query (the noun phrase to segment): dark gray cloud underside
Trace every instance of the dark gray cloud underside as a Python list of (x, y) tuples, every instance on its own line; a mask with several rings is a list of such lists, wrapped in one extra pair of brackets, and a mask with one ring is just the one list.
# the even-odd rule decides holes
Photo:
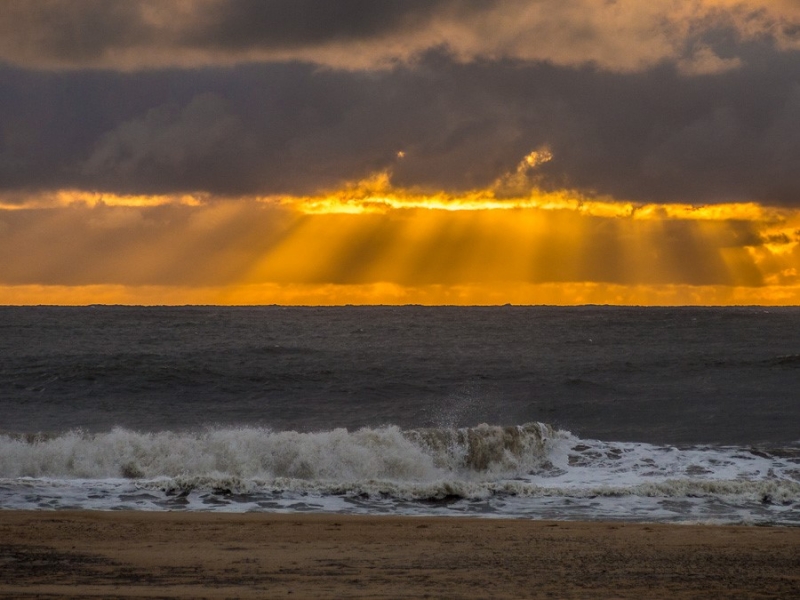
[(123, 2), (110, 2), (106, 0), (4, 0), (0, 23), (0, 33), (12, 39), (17, 49), (10, 54), (22, 61), (52, 60), (61, 63), (89, 61), (102, 58), (109, 53), (134, 47), (145, 49), (256, 50), (292, 49), (336, 42), (375, 39), (387, 34), (414, 32), (443, 12), (453, 18), (497, 7), (497, 0), (341, 0), (331, 1), (309, 0), (196, 0), (182, 10), (180, 4), (155, 0), (127, 0)]
[[(639, 73), (617, 74), (590, 68), (558, 67), (540, 63), (498, 62), (457, 63), (443, 53), (431, 53), (414, 66), (373, 73), (326, 71), (298, 63), (251, 65), (225, 69), (167, 70), (124, 74), (102, 71), (49, 73), (0, 68), (0, 185), (4, 190), (73, 187), (132, 193), (163, 193), (202, 190), (220, 194), (309, 192), (392, 167), (395, 183), (457, 190), (488, 185), (537, 147), (548, 144), (555, 158), (537, 170), (540, 186), (567, 187), (634, 200), (710, 202), (751, 199), (800, 206), (800, 54), (785, 51), (722, 74), (686, 78), (667, 65)], [(394, 159), (398, 149), (407, 152), (402, 162)]]
[(334, 2), (321, 2), (317, 0), (237, 0), (233, 2), (212, 3), (204, 13), (195, 15), (196, 21), (183, 32), (178, 43), (185, 46), (226, 48), (230, 49), (259, 48), (269, 49), (306, 47), (333, 41), (348, 41), (381, 37), (385, 33), (409, 31), (422, 26), (438, 13), (444, 11), (466, 13), (490, 8), (497, 3), (492, 0), (373, 0), (338, 0)]

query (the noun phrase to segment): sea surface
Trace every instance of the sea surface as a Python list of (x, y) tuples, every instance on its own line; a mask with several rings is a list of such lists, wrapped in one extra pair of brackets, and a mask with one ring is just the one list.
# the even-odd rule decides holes
[(311, 512), (800, 525), (800, 308), (454, 307), (0, 307), (0, 508)]

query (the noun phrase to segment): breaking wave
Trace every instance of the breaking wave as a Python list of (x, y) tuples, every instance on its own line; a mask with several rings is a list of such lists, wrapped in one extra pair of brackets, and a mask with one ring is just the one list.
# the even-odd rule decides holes
[(542, 423), (506, 427), (483, 425), (474, 428), (402, 430), (394, 426), (361, 429), (353, 432), (343, 429), (313, 433), (252, 428), (215, 428), (197, 432), (173, 432), (141, 433), (119, 428), (108, 433), (92, 434), (74, 431), (56, 436), (0, 435), (0, 477), (110, 478), (119, 477), (139, 479), (186, 476), (202, 477), (226, 475), (241, 478), (289, 478), (305, 480), (347, 481), (370, 479), (410, 480), (433, 480), (448, 476), (487, 478), (526, 472), (535, 467), (546, 457), (549, 440), (565, 435)]
[(358, 512), (397, 512), (405, 514), (453, 514), (458, 511), (487, 516), (546, 516), (550, 518), (699, 519), (738, 522), (756, 521), (800, 524), (800, 450), (704, 446), (680, 448), (639, 443), (586, 440), (539, 422), (515, 426), (481, 425), (469, 428), (436, 428), (405, 430), (395, 426), (307, 433), (259, 428), (209, 428), (202, 431), (141, 433), (120, 428), (102, 434), (73, 431), (56, 435), (0, 434), (0, 506), (8, 508), (125, 508), (139, 510), (240, 510)]

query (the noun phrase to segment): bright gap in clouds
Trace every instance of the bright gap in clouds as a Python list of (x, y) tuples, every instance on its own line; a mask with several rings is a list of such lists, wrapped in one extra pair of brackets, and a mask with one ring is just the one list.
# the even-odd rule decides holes
[(800, 302), (800, 210), (741, 203), (698, 206), (679, 204), (652, 205), (584, 197), (566, 190), (509, 195), (514, 183), (507, 178), (491, 188), (462, 194), (432, 193), (393, 187), (387, 174), (379, 174), (339, 190), (315, 196), (219, 199), (205, 195), (155, 196), (121, 196), (68, 190), (35, 198), (0, 212), (0, 254), (19, 257), (0, 266), (0, 302), (8, 304), (70, 304), (103, 303), (168, 304), (206, 303), (225, 304), (343, 304), (347, 303), (514, 304), (791, 304)]

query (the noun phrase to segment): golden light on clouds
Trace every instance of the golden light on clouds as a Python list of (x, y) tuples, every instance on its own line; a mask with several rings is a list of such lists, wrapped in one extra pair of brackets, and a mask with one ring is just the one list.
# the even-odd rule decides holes
[(744, 203), (726, 203), (706, 205), (678, 204), (649, 204), (615, 200), (611, 198), (588, 198), (571, 190), (546, 191), (535, 189), (527, 190), (526, 195), (510, 196), (505, 193), (516, 175), (522, 175), (524, 166), (532, 167), (544, 161), (533, 152), (522, 161), (516, 172), (502, 177), (491, 188), (456, 193), (419, 191), (393, 188), (389, 172), (383, 172), (330, 193), (311, 196), (289, 196), (260, 198), (261, 202), (274, 203), (286, 206), (305, 214), (349, 214), (384, 213), (399, 209), (423, 209), (449, 211), (476, 211), (532, 209), (573, 211), (587, 216), (631, 218), (638, 220), (655, 220), (670, 219), (708, 221), (734, 221), (784, 222), (791, 211), (766, 207), (754, 202)]
[(16, 210), (36, 208), (46, 208), (67, 207), (73, 205), (84, 205), (90, 207), (101, 205), (123, 207), (150, 207), (168, 204), (183, 204), (189, 206), (198, 206), (209, 197), (208, 194), (143, 195), (126, 195), (78, 190), (58, 190), (53, 192), (45, 192), (32, 196), (26, 195), (22, 200), (18, 193), (0, 194), (0, 210)]
[(348, 303), (497, 304), (795, 304), (800, 303), (800, 211), (749, 203), (700, 206), (677, 204), (655, 205), (583, 197), (568, 191), (545, 192), (534, 189), (524, 196), (504, 197), (502, 185), (457, 195), (393, 188), (388, 174), (379, 174), (339, 190), (316, 196), (226, 199), (190, 196), (114, 196), (65, 191), (0, 210), (0, 255), (18, 257), (0, 267), (0, 302), (7, 304), (133, 303), (138, 304), (344, 304)]
[[(64, 39), (79, 38), (81, 5), (39, 7), (29, 2), (16, 2), (4, 7), (9, 16), (0, 22), (0, 52), (10, 63), (49, 68), (95, 68), (131, 71), (150, 68), (219, 66), (264, 61), (305, 61), (343, 69), (390, 68), (400, 62), (411, 63), (429, 49), (444, 46), (461, 61), (504, 58), (547, 61), (559, 65), (595, 64), (610, 70), (627, 71), (647, 68), (669, 59), (677, 60), (685, 74), (698, 74), (726, 71), (742, 65), (738, 57), (724, 57), (694, 38), (712, 24), (720, 22), (745, 41), (769, 36), (782, 48), (797, 49), (798, 43), (794, 30), (800, 16), (800, 8), (795, 0), (650, 0), (532, 2), (519, 0), (461, 6), (434, 3), (416, 19), (413, 8), (379, 34), (314, 36), (304, 41), (302, 29), (290, 29), (297, 24), (271, 7), (259, 7), (240, 19), (250, 24), (255, 18), (261, 37), (247, 32), (233, 43), (230, 37), (230, 19), (245, 6), (213, 0), (160, 2), (145, 0), (109, 8), (93, 7), (109, 30), (96, 33), (100, 40), (66, 53)], [(280, 27), (296, 34), (287, 38)]]
[(796, 0), (536, 0), (494, 0), (476, 3), (364, 2), (354, 13), (350, 3), (234, 2), (215, 0), (42, 3), (6, 0), (0, 15), (0, 117), (0, 303), (436, 303), (800, 304), (800, 86), (800, 3)]

